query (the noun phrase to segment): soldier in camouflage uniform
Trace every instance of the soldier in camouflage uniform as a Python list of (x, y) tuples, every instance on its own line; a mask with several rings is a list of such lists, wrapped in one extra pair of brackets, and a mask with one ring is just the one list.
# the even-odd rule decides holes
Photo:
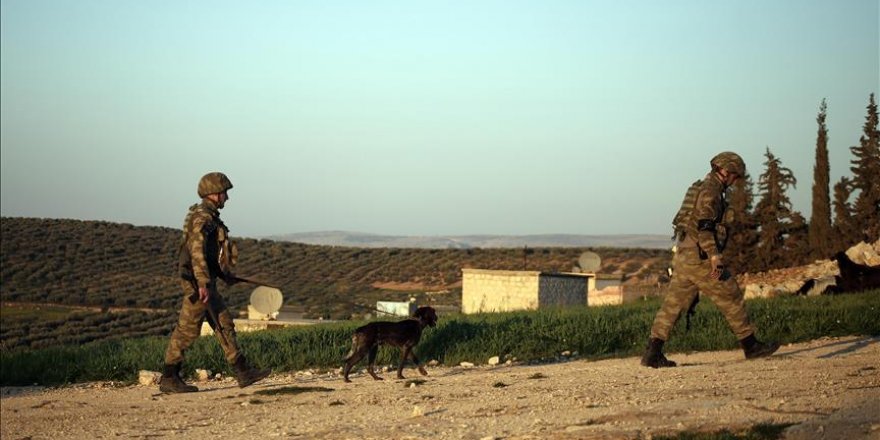
[[(185, 351), (199, 335), (202, 322), (207, 319), (219, 340), (227, 361), (234, 366), (239, 387), (248, 386), (268, 376), (271, 370), (261, 370), (251, 367), (238, 345), (232, 317), (217, 289), (217, 278), (223, 279), (229, 286), (235, 282), (232, 270), (237, 258), (237, 249), (230, 239), (228, 229), (219, 217), (219, 211), (229, 199), (227, 191), (234, 186), (224, 173), (214, 172), (207, 174), (200, 179), (197, 192), (202, 202), (191, 206), (184, 222), (179, 257), (180, 284), (184, 294), (183, 303), (178, 322), (171, 336), (169, 345), (166, 351), (164, 373), (160, 381), (160, 390), (164, 392), (190, 392), (197, 391), (196, 387), (188, 385), (179, 377)], [(212, 316), (218, 318), (219, 324), (213, 321)]]
[(727, 207), (725, 199), (727, 188), (746, 173), (744, 161), (736, 153), (724, 152), (715, 156), (710, 162), (712, 170), (701, 182), (697, 182), (688, 192), (681, 211), (674, 221), (676, 229), (677, 250), (673, 258), (673, 276), (663, 303), (654, 320), (647, 349), (641, 360), (641, 365), (656, 368), (677, 366), (663, 355), (662, 348), (676, 322), (701, 292), (711, 298), (726, 319), (731, 329), (739, 341), (747, 359), (769, 356), (779, 348), (777, 343), (763, 343), (754, 338), (755, 329), (749, 320), (744, 304), (743, 294), (736, 281), (722, 261), (723, 242), (718, 241)]

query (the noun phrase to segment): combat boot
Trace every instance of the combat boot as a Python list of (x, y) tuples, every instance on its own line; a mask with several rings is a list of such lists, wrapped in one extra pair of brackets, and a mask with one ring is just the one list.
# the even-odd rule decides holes
[(185, 393), (198, 391), (197, 387), (186, 384), (179, 376), (181, 367), (181, 364), (177, 364), (169, 365), (165, 365), (163, 374), (159, 383), (160, 391), (167, 393)]
[(657, 368), (675, 367), (677, 364), (674, 362), (669, 360), (663, 355), (662, 350), (665, 341), (657, 338), (650, 338), (647, 348), (641, 360), (641, 365), (646, 367)]
[(753, 359), (770, 356), (779, 349), (779, 344), (775, 342), (763, 343), (757, 340), (754, 335), (751, 335), (739, 341), (744, 352), (746, 359)]
[(239, 387), (243, 388), (263, 379), (271, 373), (271, 369), (259, 369), (251, 367), (244, 356), (240, 355), (236, 360), (234, 367), (236, 372), (236, 376)]

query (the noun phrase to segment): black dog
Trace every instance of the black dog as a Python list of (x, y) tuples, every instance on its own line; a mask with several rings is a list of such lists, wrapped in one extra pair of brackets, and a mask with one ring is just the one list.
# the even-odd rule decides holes
[(414, 313), (413, 318), (397, 322), (372, 322), (356, 329), (352, 337), (352, 348), (345, 358), (344, 373), (344, 382), (351, 382), (348, 377), (352, 367), (369, 352), (367, 372), (376, 380), (383, 380), (373, 370), (379, 344), (386, 344), (401, 348), (401, 360), (397, 372), (397, 378), (403, 379), (402, 371), (405, 361), (410, 357), (422, 375), (427, 375), (427, 371), (420, 364), (412, 350), (419, 341), (423, 329), (427, 326), (436, 326), (437, 316), (435, 310), (430, 307), (419, 307)]

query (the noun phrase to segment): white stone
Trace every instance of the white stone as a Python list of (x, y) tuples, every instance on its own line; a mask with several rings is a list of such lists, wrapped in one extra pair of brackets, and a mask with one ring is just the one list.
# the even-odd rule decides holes
[(470, 362), (461, 362), (460, 365), (461, 367), (466, 368), (470, 368), (474, 367), (474, 364)]
[(161, 377), (161, 373), (153, 371), (145, 370), (139, 370), (139, 383), (144, 386), (157, 385)]
[(205, 382), (211, 379), (212, 373), (210, 370), (200, 369), (196, 369), (195, 372), (195, 376), (197, 381), (201, 382)]
[(488, 359), (488, 364), (493, 366), (499, 364), (500, 360), (499, 356), (493, 356)]

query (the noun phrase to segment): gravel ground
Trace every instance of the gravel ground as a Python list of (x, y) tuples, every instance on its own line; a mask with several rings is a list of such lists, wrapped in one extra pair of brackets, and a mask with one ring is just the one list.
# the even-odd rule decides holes
[(59, 388), (4, 387), (0, 399), (0, 433), (3, 439), (122, 438), (286, 438), (367, 439), (643, 439), (686, 431), (742, 430), (763, 423), (793, 425), (785, 430), (785, 439), (880, 439), (880, 338), (851, 337), (823, 339), (785, 346), (771, 358), (746, 362), (738, 350), (670, 355), (680, 367), (657, 370), (640, 367), (636, 358), (589, 361), (576, 359), (552, 364), (429, 368), (429, 376), (421, 377), (414, 369), (405, 369), (406, 380), (394, 380), (394, 372), (383, 373), (387, 380), (375, 381), (365, 374), (352, 375), (353, 383), (345, 384), (337, 374), (277, 374), (252, 387), (241, 389), (229, 378), (200, 383), (201, 392), (181, 395), (160, 394), (156, 386), (93, 383)]

